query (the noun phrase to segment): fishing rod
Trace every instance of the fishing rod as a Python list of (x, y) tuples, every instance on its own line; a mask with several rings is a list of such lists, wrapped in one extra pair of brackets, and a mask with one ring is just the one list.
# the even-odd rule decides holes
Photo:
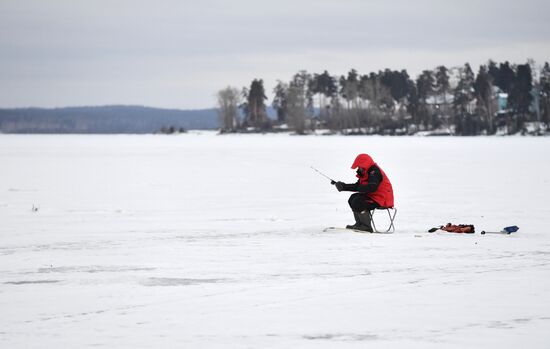
[(320, 171), (314, 167), (312, 166), (309, 167), (318, 173), (322, 176), (330, 180), (332, 185), (333, 184), (337, 182), (333, 180), (333, 179), (329, 177), (325, 174)]

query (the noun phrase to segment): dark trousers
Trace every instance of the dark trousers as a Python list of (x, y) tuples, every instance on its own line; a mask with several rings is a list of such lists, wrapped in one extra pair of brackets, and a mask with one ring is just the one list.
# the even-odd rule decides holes
[(373, 210), (378, 207), (380, 207), (380, 205), (370, 198), (365, 194), (359, 193), (355, 193), (350, 196), (348, 202), (353, 212), (361, 212), (367, 210)]

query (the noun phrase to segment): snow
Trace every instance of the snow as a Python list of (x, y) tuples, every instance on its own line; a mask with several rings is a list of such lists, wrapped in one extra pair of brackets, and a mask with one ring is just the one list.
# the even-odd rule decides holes
[[(549, 137), (429, 137), (226, 135), (202, 132), (174, 136), (150, 135), (87, 136), (83, 135), (0, 135), (0, 348), (44, 347), (167, 348), (348, 348), (547, 348), (550, 338), (550, 239), (548, 232), (550, 186)], [(329, 226), (344, 226), (353, 220), (346, 203), (349, 193), (338, 193), (327, 180), (310, 169), (312, 165), (335, 179), (354, 182), (354, 172), (349, 168), (357, 153), (370, 153), (393, 181), (398, 211), (395, 234), (364, 234), (322, 230)], [(426, 233), (429, 228), (450, 222), (476, 225), (477, 234)], [(497, 231), (508, 225), (519, 225), (519, 232), (509, 235), (479, 235), (479, 230)]]

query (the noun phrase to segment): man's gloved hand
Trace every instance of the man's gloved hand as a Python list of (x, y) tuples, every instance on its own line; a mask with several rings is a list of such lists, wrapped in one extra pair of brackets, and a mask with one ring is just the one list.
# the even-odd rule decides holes
[(343, 182), (339, 181), (335, 183), (336, 188), (339, 192), (343, 190), (344, 189), (344, 185), (345, 185)]

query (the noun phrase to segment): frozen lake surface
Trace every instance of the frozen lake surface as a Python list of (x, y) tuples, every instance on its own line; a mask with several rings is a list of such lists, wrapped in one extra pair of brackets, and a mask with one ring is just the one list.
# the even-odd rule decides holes
[[(550, 138), (496, 137), (462, 138), (299, 136), (279, 135), (218, 135), (207, 133), (172, 136), (100, 136), (0, 135), (0, 348), (70, 348), (85, 347), (126, 348), (174, 347), (197, 348), (518, 348), (548, 348), (550, 341), (550, 161)], [(357, 153), (370, 153), (392, 180), (397, 200), (396, 233), (389, 235), (322, 231), (327, 226), (344, 226), (354, 221), (346, 203), (350, 193), (338, 193), (328, 181), (311, 170), (311, 164), (338, 180), (354, 182), (354, 171), (349, 168)], [(426, 233), (429, 228), (449, 222), (475, 224), (477, 234)], [(520, 231), (511, 235), (479, 235), (479, 230), (497, 230), (510, 225), (519, 225)]]

